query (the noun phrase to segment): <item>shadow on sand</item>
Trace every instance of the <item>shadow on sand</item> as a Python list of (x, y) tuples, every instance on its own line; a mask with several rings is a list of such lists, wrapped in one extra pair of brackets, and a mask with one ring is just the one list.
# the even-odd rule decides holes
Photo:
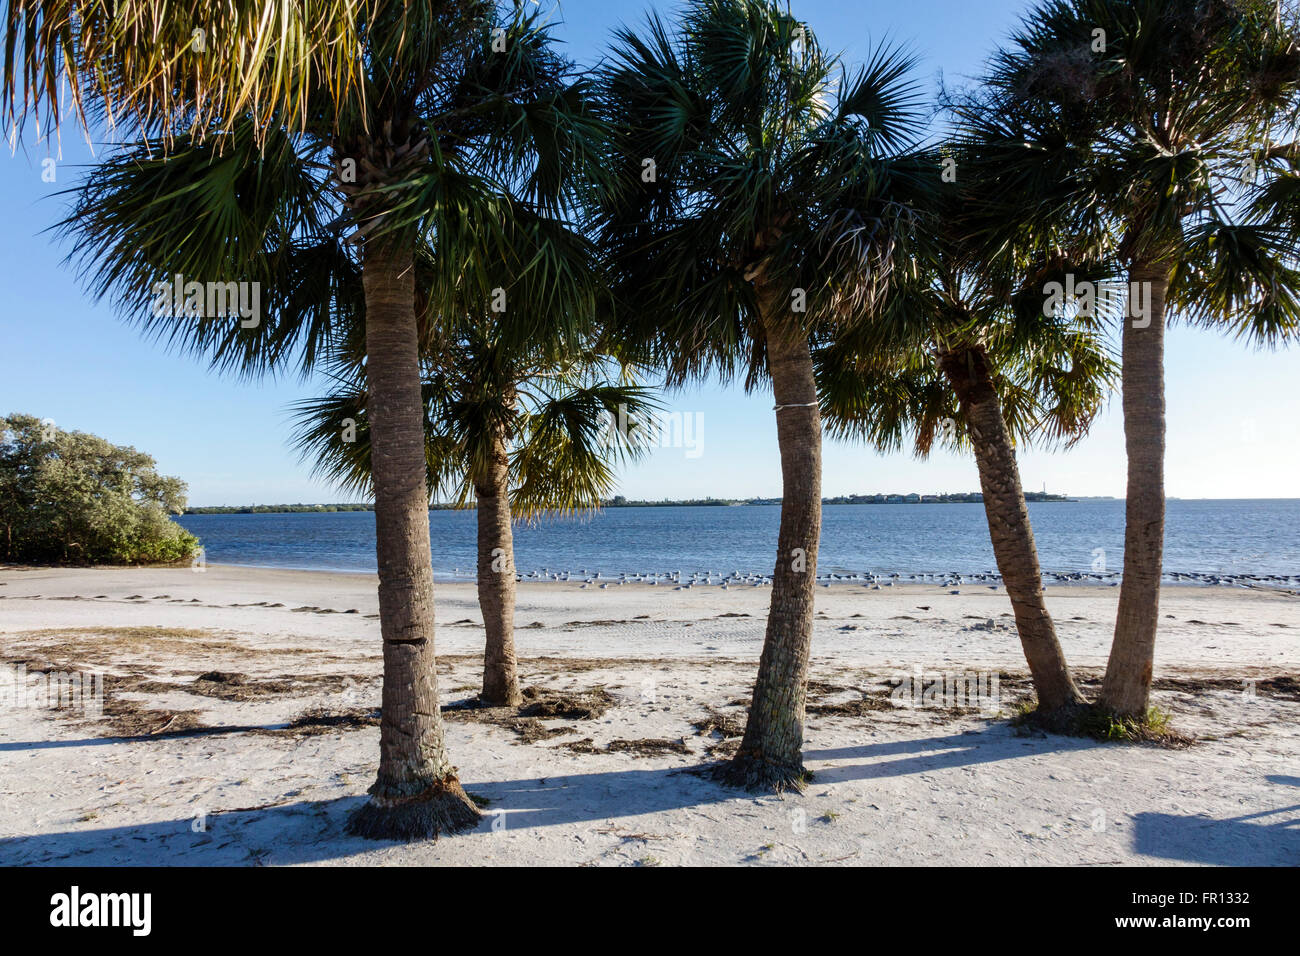
[[(194, 816), (141, 824), (0, 838), (0, 860), (6, 864), (235, 865), (266, 862), (280, 864), (338, 861), (385, 845), (343, 835), (346, 815), (365, 799), (362, 795), (331, 799), (291, 801), (261, 807), (210, 811), (200, 825)], [(717, 785), (707, 774), (707, 764), (669, 768), (632, 769), (499, 781), (465, 781), (466, 790), (488, 801), (480, 832), (490, 829), (503, 813), (505, 828), (514, 831), (576, 823), (608, 825), (618, 820), (661, 811), (718, 806), (732, 802), (753, 806), (752, 796)], [(1017, 759), (1112, 746), (1085, 739), (1058, 737), (1018, 737), (1005, 724), (992, 724), (982, 729), (956, 734), (807, 751), (804, 756), (815, 773), (814, 787), (846, 781), (890, 778), (959, 767), (990, 766)], [(1134, 851), (1152, 857), (1210, 864), (1295, 864), (1300, 861), (1300, 819), (1256, 822), (1300, 809), (1290, 807), (1222, 820), (1138, 812)], [(5, 750), (100, 745), (138, 738), (96, 738), (83, 740), (0, 744)], [(1267, 780), (1277, 786), (1300, 786), (1300, 777), (1272, 776)], [(234, 733), (250, 728), (204, 728), (209, 733)]]
[[(1138, 852), (1161, 858), (1213, 865), (1300, 866), (1300, 804), (1223, 819), (1216, 819), (1204, 816), (1181, 816), (1157, 813), (1140, 813), (1135, 816), (1136, 827), (1135, 846)], [(1300, 787), (1300, 778), (1284, 775), (1269, 775), (1264, 778), (1275, 786)]]

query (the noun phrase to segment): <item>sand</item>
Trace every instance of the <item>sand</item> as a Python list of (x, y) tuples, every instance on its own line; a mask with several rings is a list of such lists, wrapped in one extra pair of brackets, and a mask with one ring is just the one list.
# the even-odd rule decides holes
[[(804, 793), (757, 797), (725, 788), (698, 771), (734, 749), (761, 646), (768, 589), (628, 586), (583, 590), (579, 584), (521, 584), (516, 622), (523, 684), (607, 707), (602, 713), (520, 721), (517, 715), (448, 713), (447, 739), (464, 786), (485, 808), (478, 831), (415, 844), (374, 843), (343, 835), (343, 821), (371, 784), (378, 754), (379, 636), (373, 576), (210, 566), (206, 569), (0, 569), (0, 660), (9, 671), (103, 674), (104, 709), (0, 706), (0, 864), (482, 864), (643, 865), (704, 864), (1298, 864), (1300, 858), (1300, 596), (1278, 591), (1172, 586), (1163, 593), (1155, 701), (1193, 742), (1183, 749), (1114, 744), (1024, 732), (1008, 719), (1027, 690), (1025, 668), (1003, 591), (918, 585), (875, 590), (847, 583), (819, 590), (805, 761), (815, 776)], [(472, 583), (439, 584), (437, 639), (444, 706), (473, 699), (481, 676), (482, 627)], [(1109, 648), (1117, 588), (1050, 587), (1049, 600), (1071, 663), (1085, 680), (1099, 678)], [(923, 674), (998, 676), (997, 695), (982, 708), (896, 707), (889, 689), (918, 670)]]

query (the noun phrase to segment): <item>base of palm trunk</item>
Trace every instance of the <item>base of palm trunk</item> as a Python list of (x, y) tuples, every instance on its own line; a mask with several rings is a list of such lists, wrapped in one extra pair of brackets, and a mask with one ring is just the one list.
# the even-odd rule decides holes
[(1100, 703), (1083, 702), (1049, 709), (1040, 707), (1019, 716), (1014, 723), (1041, 731), (1065, 736), (1084, 737), (1105, 742), (1122, 743), (1144, 743), (1177, 748), (1187, 746), (1192, 740), (1171, 727), (1168, 713), (1152, 708), (1139, 716), (1119, 714)]
[(479, 707), (518, 707), (523, 704), (524, 696), (516, 689), (513, 694), (494, 691), (490, 692), (486, 689), (478, 695), (477, 701)]
[(1021, 714), (1016, 723), (1049, 733), (1071, 736), (1087, 735), (1084, 729), (1094, 711), (1094, 705), (1081, 698), (1079, 700), (1049, 708), (1040, 704), (1032, 710)]
[(754, 792), (781, 793), (787, 791), (802, 791), (813, 775), (797, 760), (792, 762), (774, 761), (759, 754), (741, 751), (727, 763), (718, 768), (716, 776), (722, 783)]
[(442, 834), (459, 832), (476, 827), (481, 819), (479, 810), (466, 794), (455, 777), (450, 777), (416, 794), (397, 797), (386, 797), (375, 793), (377, 787), (372, 787), (370, 800), (351, 814), (347, 824), (347, 833), (369, 839), (409, 841), (435, 839)]
[(1150, 708), (1150, 665), (1146, 666), (1146, 681), (1124, 675), (1116, 679), (1108, 672), (1098, 699), (1098, 706), (1108, 712), (1129, 720), (1140, 721), (1145, 719)]
[(1081, 735), (1107, 742), (1120, 742), (1154, 744), (1167, 747), (1180, 748), (1188, 746), (1194, 741), (1172, 727), (1169, 713), (1153, 707), (1138, 715), (1119, 713), (1098, 702), (1087, 709), (1080, 718), (1077, 732)]

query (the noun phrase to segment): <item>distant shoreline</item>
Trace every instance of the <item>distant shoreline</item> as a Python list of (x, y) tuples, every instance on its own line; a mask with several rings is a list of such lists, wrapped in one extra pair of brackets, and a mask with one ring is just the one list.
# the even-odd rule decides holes
[[(271, 514), (370, 512), (374, 510), (372, 503), (341, 503), (337, 504), (292, 504), (190, 507), (185, 509), (184, 515)], [(950, 503), (983, 504), (983, 496), (979, 493), (920, 495), (912, 493), (905, 495), (852, 495), (822, 499), (822, 505), (944, 504)], [(601, 503), (603, 508), (706, 507), (772, 506), (781, 504), (781, 498), (661, 500), (629, 500), (618, 497)], [(1076, 502), (1082, 500), (1116, 500), (1112, 498), (1074, 498), (1037, 492), (1025, 492), (1027, 502)], [(474, 503), (464, 505), (436, 503), (430, 505), (430, 511), (473, 509)]]

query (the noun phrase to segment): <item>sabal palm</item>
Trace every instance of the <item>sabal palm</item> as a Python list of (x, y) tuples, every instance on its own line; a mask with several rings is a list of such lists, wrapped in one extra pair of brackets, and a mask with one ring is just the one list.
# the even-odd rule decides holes
[[(1034, 9), (1011, 43), (994, 58), (983, 89), (957, 110), (985, 150), (982, 160), (993, 184), (985, 200), (990, 223), (999, 220), (998, 209), (1030, 212), (1005, 216), (1010, 229), (1068, 233), (1076, 245), (1110, 257), (1127, 273), (1132, 294), (1122, 333), (1122, 389), (1128, 469), (1124, 569), (1114, 640), (1100, 704), (1127, 718), (1144, 720), (1149, 705), (1163, 553), (1165, 406), (1162, 359), (1168, 308), (1190, 320), (1228, 328), (1267, 342), (1295, 336), (1300, 323), (1294, 240), (1272, 223), (1247, 219), (1242, 178), (1256, 168), (1272, 137), (1291, 129), (1300, 62), (1294, 25), (1271, 0), (1054, 0)], [(983, 237), (995, 245), (1004, 237), (999, 226)]]
[[(956, 207), (927, 222), (941, 233), (933, 237), (933, 256), (915, 281), (902, 286), (880, 320), (826, 345), (816, 355), (823, 414), (832, 433), (865, 439), (881, 451), (895, 451), (909, 441), (919, 456), (927, 456), (936, 444), (974, 450), (990, 538), (1037, 694), (1041, 720), (1063, 726), (1085, 701), (1073, 681), (1044, 597), (1039, 560), (1016, 457), (1016, 448), (1036, 440), (1068, 445), (1083, 437), (1102, 405), (1113, 378), (1114, 366), (1101, 335), (1107, 302), (1082, 308), (1075, 302), (1049, 314), (1042, 306), (1041, 290), (1046, 283), (1063, 279), (1068, 266), (995, 268), (994, 263), (977, 261), (958, 239), (961, 218)], [(1105, 279), (1104, 268), (1075, 266), (1080, 282)]]
[[(611, 423), (623, 420), (646, 421), (655, 404), (646, 390), (621, 378), (607, 378), (612, 363), (589, 353), (568, 357), (540, 347), (512, 348), (495, 335), (490, 322), (464, 322), (426, 355), (423, 391), (429, 483), (434, 494), (476, 506), (478, 590), (486, 637), (481, 704), (513, 707), (521, 702), (514, 639), (516, 571), (511, 520), (597, 509), (614, 491), (617, 464), (645, 449), (639, 432), (620, 433)], [(369, 494), (372, 484), (372, 452), (366, 414), (365, 368), (346, 362), (339, 387), (329, 395), (299, 404), (296, 443), (316, 462), (319, 473), (351, 490)]]
[[(180, 346), (210, 355), (216, 365), (253, 373), (297, 363), (305, 371), (330, 352), (349, 329), (363, 328), (374, 489), (384, 681), (380, 763), (371, 801), (354, 813), (349, 827), (366, 836), (418, 838), (473, 825), (478, 813), (461, 789), (445, 750), (438, 706), (420, 353), (445, 315), (496, 308), (497, 332), (507, 342), (576, 337), (594, 313), (596, 298), (584, 243), (565, 222), (599, 127), (585, 106), (585, 83), (574, 77), (535, 18), (518, 12), (498, 15), (494, 2), (360, 4), (353, 11), (366, 19), (352, 54), (363, 67), (351, 87), (313, 83), (305, 114), (223, 116), (209, 128), (179, 133), (160, 150), (129, 146), (93, 173), (67, 223), (98, 292), (113, 292), (145, 326)], [(265, 313), (252, 329), (221, 315), (193, 319), (143, 314), (153, 282), (179, 274), (200, 281), (260, 281)]]
[(626, 345), (666, 371), (671, 384), (706, 376), (744, 374), (747, 388), (771, 381), (782, 467), (783, 501), (767, 630), (745, 736), (728, 775), (751, 788), (799, 787), (804, 779), (801, 751), (821, 515), (821, 425), (809, 342), (860, 320), (877, 305), (894, 268), (905, 261), (911, 197), (931, 179), (908, 154), (917, 120), (907, 57), (882, 49), (863, 69), (850, 74), (820, 47), (809, 29), (770, 0), (692, 0), (673, 29), (652, 14), (643, 36), (622, 29), (599, 79), (604, 114), (617, 139), (609, 161), (616, 183), (602, 195), (598, 225), (618, 305), (616, 328)]

